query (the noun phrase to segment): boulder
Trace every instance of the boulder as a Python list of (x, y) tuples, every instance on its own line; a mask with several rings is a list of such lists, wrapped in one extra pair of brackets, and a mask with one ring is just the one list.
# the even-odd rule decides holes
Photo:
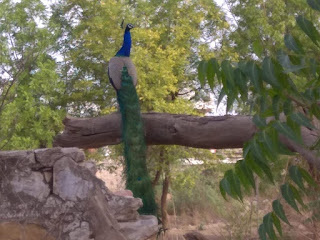
[(112, 194), (101, 180), (95, 177), (96, 167), (94, 163), (85, 161), (84, 153), (76, 148), (53, 148), (51, 149), (42, 149), (31, 151), (18, 151), (0, 152), (0, 240), (9, 239), (3, 236), (9, 236), (12, 231), (18, 231), (22, 225), (25, 232), (29, 233), (31, 239), (39, 239), (40, 234), (48, 236), (48, 239), (65, 240), (123, 240), (127, 239), (144, 240), (158, 231), (157, 219), (152, 216), (139, 216), (137, 211), (142, 205), (142, 200), (128, 196), (123, 196)]

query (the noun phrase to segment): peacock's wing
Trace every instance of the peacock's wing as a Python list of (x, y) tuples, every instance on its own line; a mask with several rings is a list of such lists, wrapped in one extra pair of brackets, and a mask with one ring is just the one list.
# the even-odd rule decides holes
[(136, 86), (137, 82), (137, 73), (134, 65), (132, 61), (129, 57), (120, 57), (116, 56), (112, 58), (111, 58), (109, 62), (108, 69), (108, 73), (109, 79), (113, 87), (117, 90), (121, 89), (121, 84), (122, 80), (121, 79), (123, 67), (126, 67), (130, 76), (131, 76), (134, 86)]

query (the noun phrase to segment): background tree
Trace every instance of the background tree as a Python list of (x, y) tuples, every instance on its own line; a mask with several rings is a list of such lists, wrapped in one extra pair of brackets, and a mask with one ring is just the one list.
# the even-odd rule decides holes
[(53, 52), (52, 45), (55, 39), (53, 34), (45, 27), (48, 22), (45, 6), (39, 1), (22, 1), (16, 3), (12, 1), (2, 1), (0, 4), (1, 17), (0, 22), (0, 30), (1, 34), (0, 41), (1, 54), (0, 59), (1, 76), (0, 89), (0, 120), (1, 124), (0, 129), (0, 149), (25, 149), (52, 146), (52, 138), (60, 131), (62, 126), (61, 121), (64, 116), (64, 111), (60, 99), (63, 94), (64, 88), (64, 83), (60, 81), (58, 73), (56, 71), (56, 64), (54, 60), (49, 54)]
[[(272, 173), (270, 169), (270, 164), (278, 159), (278, 155), (291, 153), (278, 140), (283, 137), (287, 138), (291, 145), (301, 148), (300, 152), (310, 165), (317, 173), (320, 168), (318, 155), (319, 144), (310, 145), (302, 140), (302, 126), (315, 130), (320, 118), (319, 111), (319, 60), (313, 57), (318, 56), (320, 35), (314, 24), (303, 15), (298, 15), (295, 19), (297, 25), (309, 39), (309, 44), (301, 44), (297, 37), (287, 32), (283, 33), (286, 49), (270, 49), (271, 55), (266, 51), (262, 62), (250, 60), (231, 63), (225, 59), (219, 66), (216, 59), (211, 59), (207, 62), (201, 62), (199, 66), (199, 78), (203, 83), (205, 76), (212, 87), (215, 75), (220, 76), (219, 83), (223, 85), (220, 98), (227, 94), (227, 109), (231, 107), (234, 101), (243, 102), (248, 101), (248, 95), (253, 99), (252, 108), (256, 114), (252, 119), (260, 130), (244, 147), (243, 159), (237, 162), (234, 170), (228, 170), (220, 183), (220, 190), (225, 198), (227, 194), (236, 199), (243, 200), (241, 186), (247, 189), (251, 187), (255, 190), (254, 173), (261, 177), (265, 177), (274, 182)], [(280, 188), (283, 199), (278, 199), (273, 202), (273, 211), (264, 216), (263, 221), (259, 228), (259, 235), (261, 239), (277, 239), (274, 227), (282, 234), (280, 219), (285, 223), (289, 224), (280, 201), (285, 201), (299, 213), (298, 202), (305, 207), (298, 189), (305, 191), (304, 181), (312, 187), (317, 186), (310, 176), (303, 168), (293, 165), (288, 170), (290, 178)], [(308, 1), (309, 6), (320, 12), (320, 5), (315, 1)], [(319, 135), (316, 130), (312, 133), (319, 140)], [(313, 54), (309, 54), (312, 50)]]

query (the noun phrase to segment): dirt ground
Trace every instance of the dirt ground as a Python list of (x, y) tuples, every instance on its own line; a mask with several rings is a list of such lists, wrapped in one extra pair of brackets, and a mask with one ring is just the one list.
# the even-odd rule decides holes
[[(233, 236), (229, 228), (228, 223), (226, 223), (224, 219), (219, 219), (218, 217), (212, 216), (210, 222), (203, 223), (201, 220), (201, 216), (175, 216), (169, 215), (169, 228), (165, 233), (162, 231), (158, 231), (161, 233), (158, 237), (154, 236), (151, 240), (185, 240), (184, 235), (190, 232), (196, 231), (205, 236), (206, 240), (258, 240), (257, 231), (257, 226), (252, 226), (252, 231), (248, 237), (241, 238)], [(281, 239), (285, 240), (320, 240), (320, 227), (319, 223), (308, 223), (303, 221), (309, 216), (299, 214), (289, 208), (286, 210), (288, 218), (292, 226), (287, 226), (286, 224), (282, 224), (284, 235)], [(106, 170), (99, 170), (96, 175), (103, 180), (111, 191), (116, 191), (123, 190), (125, 185), (122, 176), (122, 169), (118, 168), (115, 172), (111, 174)], [(267, 213), (270, 210), (265, 209)], [(195, 238), (194, 240), (203, 240)]]

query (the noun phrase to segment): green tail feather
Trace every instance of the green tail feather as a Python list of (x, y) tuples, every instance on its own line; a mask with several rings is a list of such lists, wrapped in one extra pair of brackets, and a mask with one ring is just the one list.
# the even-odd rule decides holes
[(122, 78), (121, 89), (117, 91), (118, 101), (122, 118), (122, 137), (124, 144), (124, 153), (126, 165), (126, 187), (132, 191), (135, 197), (141, 198), (143, 202), (143, 206), (139, 211), (140, 213), (156, 215), (157, 207), (151, 182), (151, 180), (148, 174), (146, 164), (146, 146), (144, 136), (144, 130), (140, 110), (139, 100), (131, 78), (126, 67), (124, 67), (122, 71)]

